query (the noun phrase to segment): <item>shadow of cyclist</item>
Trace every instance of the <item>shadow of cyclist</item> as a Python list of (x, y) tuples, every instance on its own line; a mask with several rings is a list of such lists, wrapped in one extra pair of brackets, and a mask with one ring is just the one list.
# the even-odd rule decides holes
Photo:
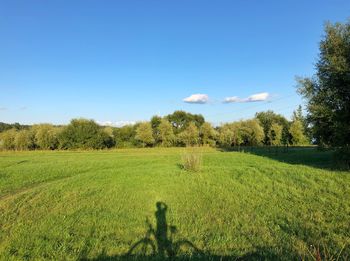
[(177, 231), (176, 226), (170, 226), (167, 224), (166, 213), (169, 207), (163, 202), (157, 202), (156, 205), (155, 217), (156, 219), (156, 228), (153, 228), (152, 224), (146, 218), (146, 223), (148, 227), (145, 237), (133, 244), (126, 255), (127, 256), (135, 256), (139, 255), (146, 256), (150, 255), (153, 256), (157, 256), (163, 259), (174, 257), (180, 254), (179, 250), (186, 249), (190, 249), (194, 253), (198, 254), (202, 254), (202, 251), (196, 247), (193, 243), (186, 239), (178, 240), (174, 241), (174, 235)]
[(157, 243), (158, 253), (159, 256), (164, 257), (166, 253), (167, 252), (169, 256), (173, 253), (169, 253), (171, 248), (170, 243), (171, 243), (168, 238), (168, 226), (166, 218), (166, 212), (168, 208), (166, 204), (163, 202), (157, 202), (156, 205), (157, 211), (156, 209), (155, 215), (156, 219), (156, 223), (155, 238)]

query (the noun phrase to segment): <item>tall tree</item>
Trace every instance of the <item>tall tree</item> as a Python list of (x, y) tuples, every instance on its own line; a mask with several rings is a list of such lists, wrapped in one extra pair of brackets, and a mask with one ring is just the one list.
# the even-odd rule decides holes
[(303, 126), (300, 120), (294, 120), (291, 125), (289, 131), (291, 136), (291, 140), (293, 145), (304, 145), (307, 143), (307, 139), (303, 131)]
[(52, 149), (56, 149), (58, 145), (58, 137), (57, 139), (58, 133), (58, 128), (56, 128), (50, 124), (41, 124), (39, 125), (35, 125), (32, 127), (35, 134), (35, 142), (37, 146), (41, 149), (45, 149), (47, 150)]
[(173, 130), (173, 128), (170, 122), (165, 119), (162, 119), (158, 127), (159, 139), (161, 143), (162, 146), (167, 147), (174, 145), (175, 137)]
[(15, 149), (18, 150), (24, 150), (33, 149), (34, 145), (34, 136), (32, 132), (30, 130), (22, 129), (23, 130), (17, 131), (14, 141)]
[(143, 146), (144, 147), (148, 145), (153, 145), (155, 141), (153, 136), (153, 132), (151, 124), (148, 122), (144, 122), (140, 123), (136, 130), (136, 134), (135, 138), (140, 141), (142, 142)]
[(172, 125), (174, 128), (174, 133), (177, 134), (181, 132), (187, 128), (192, 121), (195, 124), (197, 128), (200, 128), (201, 126), (205, 121), (203, 116), (201, 115), (194, 114), (188, 113), (184, 111), (175, 111), (175, 112), (167, 116), (166, 117)]
[(262, 127), (257, 119), (251, 119), (249, 120), (241, 121), (240, 128), (240, 133), (242, 141), (244, 145), (254, 146), (261, 145), (263, 141), (264, 137), (264, 132)]
[(215, 141), (217, 134), (216, 130), (214, 129), (210, 123), (206, 122), (201, 126), (200, 130), (200, 134), (201, 140), (203, 145), (209, 145), (213, 146), (215, 145)]
[(3, 149), (8, 150), (15, 149), (15, 139), (17, 132), (15, 128), (11, 128), (13, 129), (9, 129), (1, 133), (0, 138), (0, 147)]
[(241, 125), (243, 124), (240, 122), (232, 122), (234, 123), (229, 123), (225, 124), (219, 128), (219, 143), (224, 146), (226, 147), (235, 146), (239, 146), (243, 143), (242, 130)]
[(105, 132), (103, 130), (101, 126), (100, 126), (92, 120), (82, 119), (72, 119), (69, 125), (65, 126), (58, 136), (59, 144), (60, 148), (65, 149), (77, 149), (75, 148), (84, 149), (101, 149), (109, 147), (112, 138)]
[(282, 131), (283, 127), (280, 125), (276, 123), (273, 123), (270, 130), (269, 134), (269, 138), (271, 143), (271, 145), (276, 146), (281, 145), (282, 141)]
[(195, 123), (191, 122), (190, 122), (187, 128), (182, 132), (178, 135), (181, 142), (187, 146), (191, 146), (198, 145), (199, 141), (199, 131)]
[(276, 123), (282, 126), (282, 142), (286, 145), (289, 141), (289, 132), (288, 134), (289, 125), (288, 120), (283, 116), (279, 114), (277, 114), (270, 110), (267, 110), (269, 111), (256, 113), (255, 117), (259, 120), (262, 127), (263, 127), (264, 135), (263, 143), (266, 145), (271, 145), (271, 142), (269, 134), (273, 123)]
[(329, 23), (325, 25), (325, 35), (321, 41), (319, 47), (320, 52), (318, 60), (316, 64), (316, 74), (311, 78), (301, 78), (297, 79), (299, 83), (298, 91), (307, 100), (307, 109), (308, 113), (307, 118), (312, 127), (313, 135), (317, 143), (332, 146), (341, 146), (350, 147), (350, 21), (343, 24), (339, 23), (331, 24)]
[(152, 127), (153, 132), (153, 136), (156, 144), (160, 141), (159, 132), (159, 128), (158, 128), (161, 123), (162, 119), (160, 116), (155, 115), (155, 116), (152, 117), (150, 122)]
[(312, 136), (311, 131), (309, 127), (309, 125), (306, 118), (303, 114), (302, 110), (302, 106), (300, 104), (297, 109), (294, 111), (293, 112), (292, 118), (292, 122), (298, 120), (296, 121), (300, 121), (303, 127), (303, 132), (307, 138), (308, 142), (310, 143), (312, 139)]
[(121, 127), (113, 129), (113, 133), (115, 141), (116, 146), (120, 148), (127, 147), (132, 147), (137, 145), (139, 143), (138, 142), (135, 137), (136, 135), (136, 131), (137, 125), (126, 125)]

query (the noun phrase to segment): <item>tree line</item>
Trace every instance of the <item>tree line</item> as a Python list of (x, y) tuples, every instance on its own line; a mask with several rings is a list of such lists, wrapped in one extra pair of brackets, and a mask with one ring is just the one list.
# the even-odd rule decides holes
[(0, 129), (0, 148), (4, 150), (29, 150), (40, 149), (44, 150), (67, 149), (100, 149), (134, 147), (154, 147), (159, 146), (163, 147), (182, 146), (215, 146), (228, 147), (255, 146), (305, 145), (310, 143), (310, 139), (307, 135), (307, 125), (299, 107), (294, 113), (292, 121), (288, 121), (284, 116), (277, 114), (272, 111), (260, 112), (252, 119), (233, 122), (224, 124), (218, 127), (214, 127), (199, 114), (193, 114), (183, 111), (177, 111), (164, 117), (153, 116), (150, 121), (140, 122), (133, 125), (127, 125), (122, 127), (100, 126), (95, 121), (86, 119), (73, 119), (67, 126), (55, 126), (51, 124), (40, 124), (29, 126), (15, 124), (10, 128)]
[(143, 122), (118, 128), (100, 126), (91, 120), (81, 119), (73, 119), (68, 126), (56, 126), (45, 124), (29, 126), (0, 123), (0, 149), (98, 149), (117, 147), (185, 146), (200, 145), (233, 147), (242, 146), (267, 146), (316, 144), (322, 147), (336, 148), (336, 159), (344, 162), (350, 168), (350, 20), (346, 23), (325, 24), (325, 34), (319, 43), (319, 55), (315, 67), (316, 73), (312, 77), (304, 78), (298, 78), (298, 91), (305, 100), (307, 115), (303, 117), (301, 107), (296, 110), (291, 121), (282, 116), (271, 111), (257, 113), (253, 119), (239, 121), (225, 124), (219, 127), (214, 127), (200, 115), (192, 114), (182, 111), (177, 111), (164, 117), (155, 116), (148, 122)]

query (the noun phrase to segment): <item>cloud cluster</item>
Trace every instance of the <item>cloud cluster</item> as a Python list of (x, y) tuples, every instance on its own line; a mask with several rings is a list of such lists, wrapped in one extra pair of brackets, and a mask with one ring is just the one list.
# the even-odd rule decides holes
[(190, 96), (182, 100), (187, 103), (200, 104), (204, 104), (209, 102), (209, 99), (208, 95), (204, 94), (194, 94)]
[(118, 121), (114, 122), (110, 121), (97, 121), (98, 124), (102, 126), (120, 127), (122, 127), (128, 125), (133, 125), (137, 122), (133, 121)]
[(224, 103), (228, 103), (247, 102), (254, 102), (263, 101), (267, 100), (270, 96), (269, 93), (265, 92), (261, 93), (254, 94), (246, 98), (244, 98), (242, 99), (236, 96), (230, 97), (226, 97), (224, 101)]
[[(253, 102), (264, 101), (270, 98), (270, 94), (267, 92), (263, 92), (261, 93), (253, 94), (246, 98), (239, 98), (238, 96), (226, 97), (223, 101), (223, 103), (238, 103)], [(207, 94), (192, 94), (192, 95), (182, 100), (187, 103), (198, 104), (205, 104), (209, 102), (209, 98)]]

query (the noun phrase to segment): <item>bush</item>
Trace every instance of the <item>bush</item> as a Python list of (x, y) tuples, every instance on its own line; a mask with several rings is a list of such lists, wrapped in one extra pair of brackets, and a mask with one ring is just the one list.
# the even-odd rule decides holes
[(58, 145), (58, 140), (59, 128), (52, 126), (54, 125), (46, 124), (42, 124), (38, 125), (34, 125), (32, 129), (34, 130), (35, 134), (35, 142), (37, 146), (41, 149), (49, 150), (50, 149), (52, 150), (57, 149)]
[(58, 136), (59, 148), (64, 149), (102, 149), (114, 146), (113, 138), (109, 136), (106, 132), (104, 132), (102, 127), (101, 127), (92, 120), (80, 119), (73, 119), (70, 124), (63, 128), (63, 129)]
[(7, 130), (1, 133), (0, 136), (0, 148), (6, 150), (11, 150), (15, 149), (15, 140), (17, 133), (16, 129), (12, 128), (12, 129)]
[(189, 151), (191, 152), (187, 152), (182, 155), (182, 168), (188, 171), (197, 172), (201, 170), (202, 166), (202, 154), (194, 151)]
[(15, 149), (18, 150), (24, 150), (33, 149), (34, 147), (34, 140), (33, 133), (29, 130), (24, 129), (17, 132), (14, 141)]

